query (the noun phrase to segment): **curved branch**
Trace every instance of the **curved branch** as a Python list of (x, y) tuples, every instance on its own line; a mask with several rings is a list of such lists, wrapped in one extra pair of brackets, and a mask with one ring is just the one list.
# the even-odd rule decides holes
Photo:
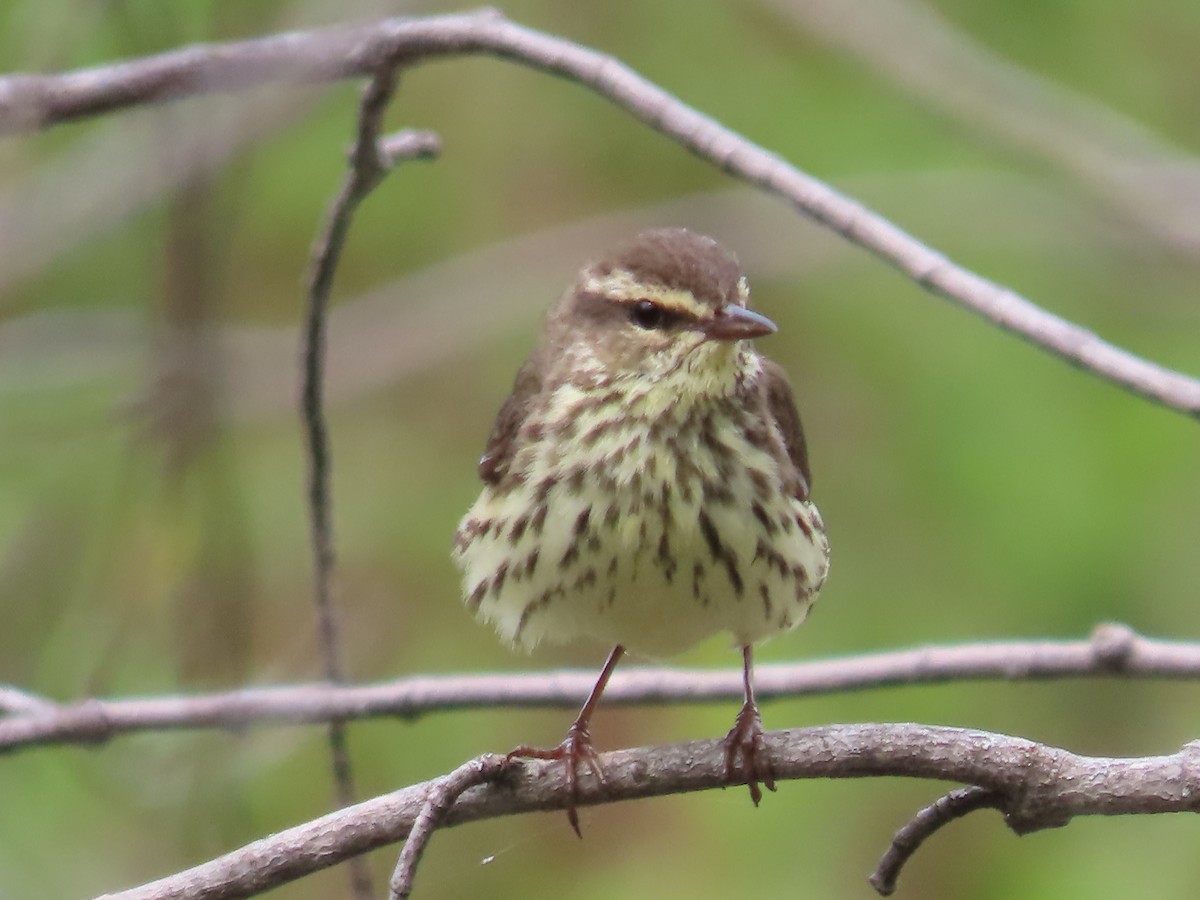
[(516, 25), (491, 10), (471, 14), (387, 20), (372, 25), (318, 29), (240, 42), (196, 46), (128, 62), (54, 75), (18, 75), (0, 79), (0, 134), (23, 131), (132, 106), (215, 92), (243, 90), (272, 81), (323, 80), (367, 76), (387, 66), (465, 54), (489, 54), (583, 84), (628, 112), (635, 118), (728, 173), (784, 199), (805, 214), (870, 252), (933, 292), (963, 306), (1053, 354), (1145, 398), (1194, 417), (1200, 417), (1200, 380), (1142, 359), (1100, 339), (1097, 335), (958, 265), (878, 215), (678, 100), (612, 57), (559, 38)]
[[(559, 671), (546, 673), (416, 676), (376, 685), (336, 686), (317, 684), (240, 690), (206, 695), (83, 701), (72, 705), (40, 705), (0, 718), (0, 752), (54, 744), (100, 742), (123, 734), (151, 730), (218, 727), (237, 730), (252, 725), (317, 723), (389, 716), (411, 718), (435, 712), (494, 707), (578, 707), (593, 685), (593, 672)], [(759, 700), (893, 686), (971, 680), (1040, 680), (1095, 676), (1172, 679), (1200, 679), (1200, 644), (1143, 638), (1124, 625), (1100, 625), (1089, 640), (1062, 642), (1003, 642), (940, 646), (799, 663), (760, 664), (756, 669), (756, 692)], [(605, 695), (605, 705), (700, 703), (742, 699), (741, 673), (737, 670), (633, 668), (615, 673)]]
[(890, 896), (894, 891), (901, 869), (929, 837), (948, 824), (974, 811), (984, 808), (1003, 808), (1004, 795), (992, 789), (971, 786), (950, 791), (929, 806), (922, 809), (896, 833), (889, 848), (868, 880), (881, 896)]
[(412, 824), (389, 885), (389, 900), (406, 900), (411, 895), (416, 869), (433, 833), (442, 823), (446, 815), (460, 796), (467, 790), (477, 785), (497, 781), (509, 767), (508, 758), (488, 754), (467, 763), (445, 776), (432, 782), (420, 809)]
[[(1200, 808), (1200, 741), (1167, 756), (1122, 759), (1082, 756), (1020, 738), (973, 730), (910, 724), (861, 724), (777, 731), (765, 736), (777, 780), (901, 776), (938, 779), (982, 786), (1000, 794), (1007, 823), (1020, 833), (1062, 825), (1075, 816), (1193, 812)], [(181, 873), (99, 900), (207, 900), (248, 896), (407, 837), (437, 780), (396, 791), (273, 835)], [(605, 784), (590, 776), (580, 780), (578, 804), (589, 805), (725, 787), (723, 742), (713, 739), (660, 747), (623, 750), (602, 754)], [(568, 798), (562, 766), (554, 762), (524, 761), (510, 766), (498, 781), (467, 789), (445, 813), (444, 826), (521, 813), (563, 809)], [(479, 759), (480, 767), (493, 767), (498, 757), (486, 756)]]
[[(333, 585), (335, 554), (331, 508), (331, 450), (324, 410), (327, 312), (334, 277), (355, 210), (387, 173), (391, 152), (381, 148), (382, 119), (396, 88), (398, 74), (394, 67), (384, 67), (370, 79), (360, 101), (357, 132), (343, 184), (329, 208), (313, 248), (304, 327), (301, 411), (307, 444), (309, 517), (314, 563), (314, 599), (316, 604), (318, 641), (325, 680), (336, 685), (346, 681)], [(337, 804), (347, 806), (355, 800), (354, 779), (344, 720), (330, 720), (327, 731)], [(351, 876), (355, 898), (368, 900), (373, 894), (369, 868), (356, 859)]]

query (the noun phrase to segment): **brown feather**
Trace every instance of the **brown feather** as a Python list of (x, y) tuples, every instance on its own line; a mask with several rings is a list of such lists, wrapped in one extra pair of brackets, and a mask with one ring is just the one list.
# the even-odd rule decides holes
[(536, 353), (519, 370), (512, 390), (498, 414), (488, 439), (485, 451), (478, 464), (478, 475), (486, 484), (497, 485), (504, 477), (516, 448), (516, 439), (529, 413), (531, 402), (538, 394), (542, 386), (540, 355)]
[(800, 500), (807, 500), (812, 482), (812, 478), (808, 460), (806, 443), (800, 418), (790, 386), (783, 368), (771, 360), (762, 358), (763, 374), (760, 381), (768, 412), (775, 422), (783, 439), (784, 447), (796, 471), (800, 483), (795, 487), (794, 493)]

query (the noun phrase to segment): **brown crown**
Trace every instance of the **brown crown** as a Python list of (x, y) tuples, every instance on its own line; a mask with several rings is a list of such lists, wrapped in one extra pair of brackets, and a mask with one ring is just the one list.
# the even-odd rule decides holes
[(713, 239), (682, 228), (661, 228), (644, 231), (596, 264), (595, 270), (603, 275), (619, 269), (627, 270), (643, 283), (660, 285), (671, 290), (688, 291), (699, 301), (715, 308), (729, 302), (738, 302), (737, 282), (741, 274), (737, 260)]

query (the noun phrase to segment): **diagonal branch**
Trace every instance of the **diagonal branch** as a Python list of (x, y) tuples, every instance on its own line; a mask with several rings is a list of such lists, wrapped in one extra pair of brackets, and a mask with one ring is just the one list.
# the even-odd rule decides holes
[[(469, 709), (533, 707), (576, 708), (592, 687), (594, 672), (560, 671), (547, 673), (415, 676), (375, 685), (337, 686), (322, 684), (246, 689), (206, 695), (84, 701), (64, 706), (45, 701), (0, 718), (0, 753), (44, 745), (96, 743), (125, 734), (154, 730), (219, 727), (238, 731), (250, 725), (300, 724), (382, 717), (413, 718), (430, 713)], [(1124, 625), (1100, 625), (1089, 640), (1006, 642), (937, 646), (799, 663), (763, 664), (756, 667), (756, 690), (759, 700), (896, 686), (972, 680), (1042, 680), (1087, 677), (1200, 679), (1200, 643), (1167, 641), (1140, 637)], [(615, 673), (605, 695), (605, 705), (701, 703), (742, 699), (741, 670), (633, 668)]]
[[(1074, 816), (1196, 812), (1200, 807), (1200, 742), (1191, 743), (1172, 755), (1126, 759), (1083, 756), (1020, 738), (974, 730), (907, 724), (860, 724), (768, 732), (766, 742), (777, 780), (902, 776), (953, 781), (987, 788), (999, 795), (1007, 824), (1019, 833), (1064, 825)], [(209, 900), (251, 896), (375, 848), (406, 839), (437, 780), (398, 790), (273, 835), (194, 868), (99, 900)], [(717, 739), (602, 753), (605, 782), (586, 776), (579, 784), (579, 805), (590, 805), (726, 787), (723, 743)], [(468, 788), (445, 813), (445, 826), (527, 812), (563, 809), (569, 798), (561, 764), (529, 760), (511, 766), (500, 781)], [(496, 756), (484, 756), (478, 762), (484, 769), (496, 764)]]
[(369, 75), (394, 64), (413, 65), (423, 60), (471, 54), (492, 55), (580, 83), (627, 111), (630, 115), (728, 173), (792, 204), (799, 211), (867, 250), (929, 290), (968, 309), (1062, 359), (1145, 398), (1200, 419), (1200, 380), (1140, 358), (1101, 339), (1095, 334), (958, 265), (882, 217), (685, 104), (612, 57), (553, 36), (514, 24), (491, 10), (471, 14), (386, 20), (371, 25), (318, 29), (247, 41), (202, 45), (122, 63), (54, 75), (17, 75), (0, 79), (0, 134), (23, 131), (141, 104), (161, 102), (201, 94), (244, 90), (266, 82), (328, 80)]

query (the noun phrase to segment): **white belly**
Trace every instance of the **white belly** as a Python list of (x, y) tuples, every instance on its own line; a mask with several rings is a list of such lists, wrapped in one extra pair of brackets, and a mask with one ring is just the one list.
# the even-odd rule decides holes
[[(728, 632), (736, 645), (750, 645), (802, 622), (828, 571), (828, 547), (817, 507), (784, 494), (774, 460), (762, 450), (728, 436), (718, 455), (696, 440), (686, 446), (686, 473), (660, 452), (652, 465), (640, 442), (612, 449), (603, 466), (587, 470), (565, 468), (552, 448), (527, 447), (523, 467), (542, 476), (503, 493), (487, 487), (460, 526), (455, 556), (463, 569), (468, 605), (512, 644), (528, 650), (541, 641), (563, 642), (585, 636), (654, 656), (674, 654), (713, 634)], [(538, 503), (531, 504), (537, 484), (545, 485)]]

